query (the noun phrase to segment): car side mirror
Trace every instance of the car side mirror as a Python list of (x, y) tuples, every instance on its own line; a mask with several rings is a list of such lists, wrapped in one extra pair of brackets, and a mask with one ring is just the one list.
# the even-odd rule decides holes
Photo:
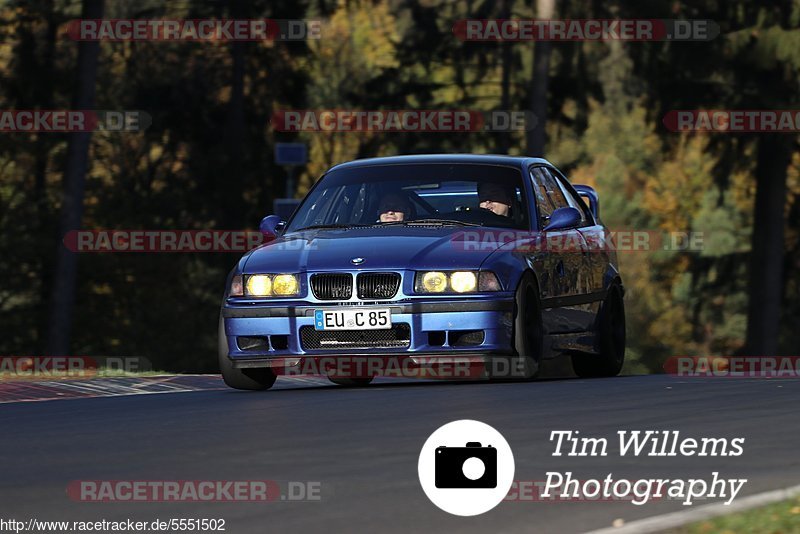
[(581, 221), (581, 215), (579, 211), (572, 207), (563, 207), (555, 210), (551, 215), (547, 225), (544, 227), (543, 231), (554, 230), (558, 230), (570, 228), (573, 228), (579, 225)]
[(280, 232), (285, 224), (279, 215), (269, 215), (260, 221), (259, 229), (267, 238), (271, 239), (276, 237)]
[(582, 198), (587, 200), (589, 205), (590, 210), (595, 218), (595, 219), (599, 219), (599, 197), (595, 189), (587, 185), (574, 185), (575, 189)]

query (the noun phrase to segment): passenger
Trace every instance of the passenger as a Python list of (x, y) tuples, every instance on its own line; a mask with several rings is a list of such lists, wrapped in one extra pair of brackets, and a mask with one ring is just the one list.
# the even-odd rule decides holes
[(489, 210), (497, 215), (509, 217), (512, 204), (513, 192), (507, 187), (495, 183), (486, 182), (478, 184), (479, 207), (485, 209)]

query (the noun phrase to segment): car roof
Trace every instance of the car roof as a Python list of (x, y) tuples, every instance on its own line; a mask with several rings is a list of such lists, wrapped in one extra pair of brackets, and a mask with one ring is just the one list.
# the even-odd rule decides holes
[(384, 165), (409, 164), (473, 164), (500, 165), (521, 168), (533, 164), (542, 164), (553, 165), (545, 159), (519, 156), (496, 155), (488, 154), (484, 155), (470, 154), (422, 154), (420, 155), (406, 155), (359, 159), (335, 165), (329, 170)]

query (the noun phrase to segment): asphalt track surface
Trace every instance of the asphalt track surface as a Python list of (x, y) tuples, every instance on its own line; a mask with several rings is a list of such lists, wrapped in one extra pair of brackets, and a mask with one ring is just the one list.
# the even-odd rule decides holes
[[(510, 383), (479, 383), (384, 380), (362, 389), (346, 389), (314, 379), (280, 379), (271, 391), (250, 393), (221, 388), (213, 379), (205, 390), (182, 392), (0, 404), (2, 472), (0, 476), (0, 519), (89, 521), (134, 519), (225, 518), (227, 532), (338, 532), (342, 531), (581, 532), (609, 526), (619, 517), (627, 521), (684, 509), (680, 502), (664, 498), (638, 507), (626, 501), (575, 502), (507, 501), (482, 516), (461, 518), (444, 513), (428, 501), (417, 480), (418, 452), (429, 435), (445, 422), (472, 418), (492, 425), (504, 435), (514, 451), (517, 480), (544, 480), (546, 471), (572, 471), (577, 479), (602, 478), (610, 472), (617, 478), (710, 478), (713, 470), (725, 478), (748, 478), (740, 497), (800, 483), (800, 464), (797, 407), (800, 379), (679, 378), (667, 376), (641, 376), (606, 379), (565, 379)], [(143, 502), (112, 503), (75, 501), (66, 494), (67, 485), (74, 480), (267, 480), (320, 482), (320, 501), (251, 503)], [(617, 430), (681, 430), (681, 437), (745, 437), (744, 453), (741, 457), (673, 458), (621, 457), (614, 452)], [(609, 437), (611, 455), (597, 458), (554, 457), (551, 430), (579, 430), (582, 436)]]

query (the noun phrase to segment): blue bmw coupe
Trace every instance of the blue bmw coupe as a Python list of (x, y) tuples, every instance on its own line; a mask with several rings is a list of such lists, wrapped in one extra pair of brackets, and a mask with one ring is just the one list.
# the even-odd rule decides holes
[[(625, 349), (624, 289), (608, 231), (600, 221), (598, 195), (589, 186), (573, 186), (558, 169), (544, 159), (483, 155), (420, 155), (357, 160), (332, 167), (317, 182), (287, 222), (272, 214), (260, 223), (268, 241), (243, 256), (228, 277), (219, 320), (219, 364), (226, 384), (237, 389), (268, 389), (285, 370), (308, 361), (327, 361), (364, 356), (382, 361), (400, 360), (416, 368), (463, 361), (481, 365), (483, 376), (492, 379), (536, 377), (541, 360), (568, 354), (578, 377), (616, 376), (622, 367)], [(348, 386), (367, 385), (381, 369), (375, 365), (357, 375), (328, 374), (331, 381)]]

